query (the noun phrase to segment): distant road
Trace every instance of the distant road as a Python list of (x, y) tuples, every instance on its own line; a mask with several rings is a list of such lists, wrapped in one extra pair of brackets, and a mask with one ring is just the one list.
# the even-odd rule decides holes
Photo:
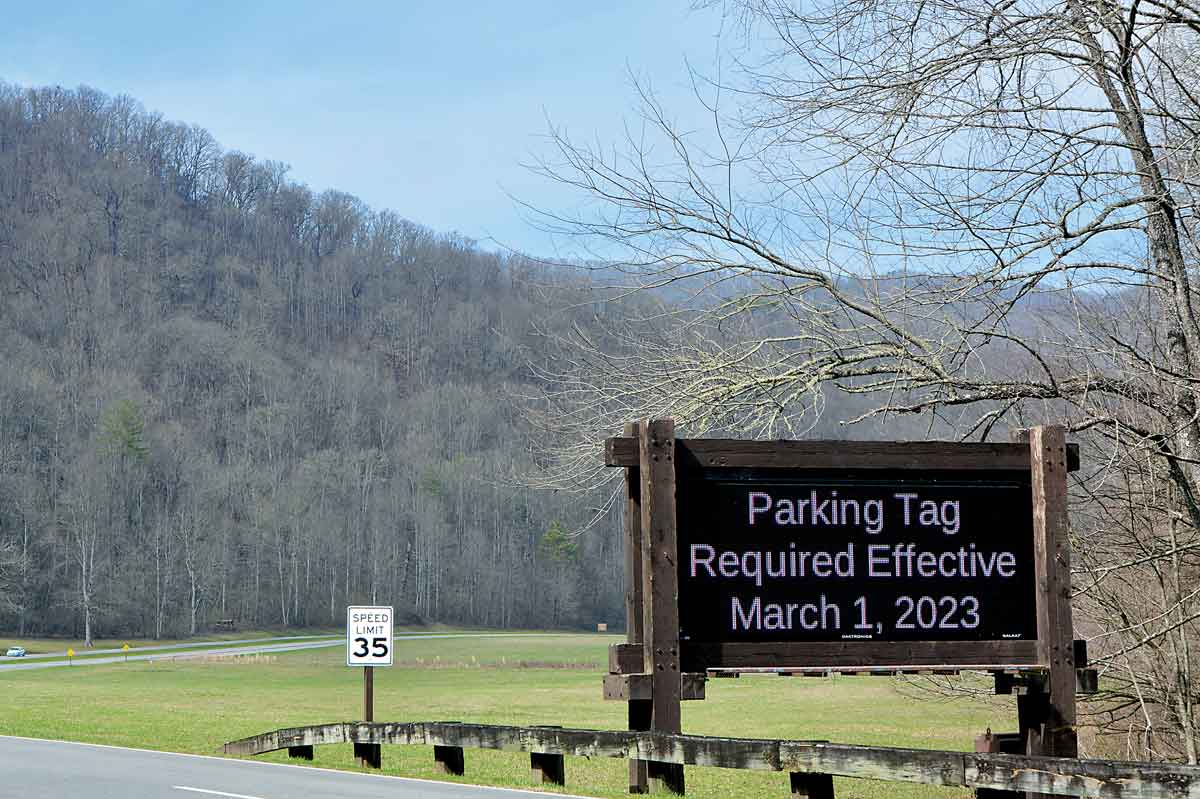
[(34, 797), (59, 797), (77, 799), (313, 799), (546, 799), (547, 793), (493, 788), (355, 773), (290, 765), (0, 736), (0, 799), (30, 799)]
[[(276, 653), (343, 646), (345, 638), (340, 636), (331, 639), (325, 638), (318, 640), (301, 640), (289, 638), (275, 639), (250, 639), (263, 642), (257, 645), (229, 646), (233, 642), (225, 641), (169, 646), (161, 649), (185, 651), (158, 651), (141, 654), (136, 650), (131, 650), (129, 655), (119, 654), (108, 657), (77, 658), (71, 661), (62, 657), (52, 660), (34, 660), (27, 662), (27, 658), (0, 658), (0, 675), (7, 672), (62, 667), (82, 667), (125, 662), (180, 659), (198, 657)], [(421, 639), (512, 637), (538, 637), (556, 634), (550, 633), (420, 633), (406, 634), (402, 633), (394, 636), (394, 641)], [(2, 790), (2, 777), (0, 777), (0, 790)], [(79, 654), (91, 654), (92, 650)]]
[[(224, 640), (226, 639), (172, 644), (164, 644), (144, 643), (138, 648), (131, 648), (131, 653), (140, 648), (146, 650), (176, 650), (206, 647), (225, 646), (261, 642), (297, 641), (302, 640), (341, 638), (341, 635), (327, 634), (325, 635), (311, 635), (262, 637), (250, 639)], [(66, 650), (55, 652), (24, 655), (26, 660), (54, 658), (65, 658), (67, 654)], [(93, 649), (81, 649), (75, 654), (80, 655), (108, 654), (124, 652), (121, 648)]]
[(101, 657), (76, 658), (72, 661), (67, 659), (46, 660), (23, 662), (26, 658), (6, 658), (0, 661), (0, 675), (7, 672), (71, 666), (75, 668), (125, 662), (178, 659), (197, 657), (273, 653), (344, 646), (344, 638), (331, 640), (314, 641), (296, 641), (289, 643), (265, 643), (261, 645), (235, 646), (210, 642), (207, 648), (199, 648), (181, 651), (157, 651), (138, 655), (138, 650), (131, 650), (127, 658), (124, 654)]

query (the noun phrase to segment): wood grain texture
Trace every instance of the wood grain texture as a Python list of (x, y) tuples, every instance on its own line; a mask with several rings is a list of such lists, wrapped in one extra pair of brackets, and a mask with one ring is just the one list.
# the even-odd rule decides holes
[[(651, 731), (676, 734), (681, 731), (680, 677), (677, 552), (676, 474), (674, 423), (669, 418), (644, 422), (639, 439), (639, 468), (641, 481), (643, 600), (643, 648), (644, 672), (652, 676), (651, 715)], [(648, 764), (647, 771), (650, 790), (682, 794), (684, 790), (684, 770), (676, 764), (659, 760)]]
[[(610, 701), (628, 701), (651, 700), (655, 684), (653, 675), (641, 673), (635, 674), (608, 674), (603, 677), (603, 699)], [(685, 673), (680, 676), (679, 696), (682, 701), (704, 700), (706, 676), (701, 673)]]
[[(616, 663), (617, 668), (609, 668), (612, 673), (640, 673), (644, 665), (641, 644), (644, 639), (643, 626), (642, 521), (640, 472), (636, 465), (625, 469), (625, 484), (626, 496), (624, 521), (625, 597), (627, 644), (635, 647), (636, 664), (623, 662), (618, 652)], [(629, 701), (627, 711), (627, 727), (631, 730), (650, 730), (653, 710), (648, 699)], [(629, 760), (628, 767), (629, 793), (646, 793), (648, 789), (647, 762), (638, 760)], [(624, 434), (635, 441), (640, 439), (642, 422), (626, 423)], [(610, 667), (613, 662), (610, 650)], [(640, 453), (637, 461), (640, 466)]]
[(650, 700), (652, 693), (652, 680), (649, 674), (635, 673), (637, 674), (608, 674), (603, 677), (603, 698), (607, 701), (625, 701)]
[[(535, 785), (548, 785), (563, 786), (565, 782), (565, 757), (559, 753), (532, 751), (530, 755), (530, 767), (532, 780)], [(544, 729), (561, 729), (561, 727), (555, 726)]]
[(343, 744), (349, 742), (349, 723), (337, 723), (295, 728), (285, 728), (224, 744), (224, 754), (239, 755), (252, 755), (296, 747), (330, 744)]
[[(676, 443), (677, 461), (683, 467), (722, 468), (887, 469), (1026, 470), (1030, 468), (1029, 449), (1018, 443), (938, 442), (878, 442), (810, 440), (802, 441), (756, 441), (732, 439), (678, 439)], [(640, 463), (640, 446), (637, 438), (627, 435), (605, 440), (605, 465), (612, 467), (637, 467)], [(1075, 471), (1079, 465), (1079, 447), (1072, 443), (1068, 448), (1068, 471)]]
[(1027, 753), (1067, 757), (1077, 757), (1076, 706), (1077, 677), (1071, 601), (1067, 466), (1065, 428), (1056, 426), (1031, 428), (1027, 436), (1031, 459), (1038, 619), (1039, 659), (1049, 666), (1045, 700), (1031, 699), (1024, 703), (1030, 717), (1021, 721), (1022, 727), (1038, 735), (1041, 746), (1027, 746)]
[[(625, 584), (625, 598), (627, 643), (641, 643), (643, 639), (643, 623), (642, 530), (641, 479), (637, 464), (641, 462), (639, 454), (639, 460), (625, 471), (625, 486), (626, 490), (624, 524)], [(627, 424), (625, 430), (628, 439), (636, 443), (640, 440), (641, 422)]]
[(712, 643), (689, 641), (681, 642), (681, 667), (690, 672), (699, 672), (707, 669), (766, 668), (783, 671), (812, 669), (857, 670), (865, 673), (881, 670), (907, 671), (942, 670), (999, 670), (1044, 669), (1046, 665), (1039, 662), (1037, 641), (1003, 641), (972, 642), (944, 641), (885, 642), (879, 641), (753, 643)]
[(438, 761), (461, 767), (463, 747), (577, 756), (651, 760), (659, 764), (708, 766), (732, 769), (797, 772), (978, 789), (1037, 792), (1041, 794), (1109, 799), (1200, 799), (1200, 767), (1192, 766), (989, 753), (974, 753), (848, 745), (811, 741), (729, 738), (646, 732), (467, 724), (452, 722), (370, 723), (348, 722), (274, 731), (225, 744), (226, 754), (259, 754), (293, 746), (311, 746), (326, 743), (421, 744), (434, 746)]
[(608, 670), (610, 674), (625, 674), (640, 673), (644, 667), (644, 657), (641, 642), (611, 644), (608, 653)]
[[(1011, 681), (1019, 675), (1031, 678), (1044, 676), (1045, 667), (1034, 663), (1000, 662), (1004, 658), (1023, 661), (1036, 658), (1037, 643), (1032, 641), (960, 642), (832, 642), (777, 644), (759, 643), (749, 644), (685, 642), (680, 643), (682, 664), (686, 674), (699, 672), (702, 664), (707, 678), (737, 677), (741, 673), (795, 674), (828, 676), (832, 674), (893, 676), (899, 674), (952, 675), (964, 671), (992, 671)], [(642, 644), (614, 644), (609, 646), (609, 673), (614, 674), (640, 673), (643, 663)], [(769, 661), (771, 665), (712, 665), (713, 658), (728, 658), (752, 661)], [(894, 651), (898, 645), (906, 663), (897, 665), (895, 657), (879, 657), (884, 645)], [(797, 658), (823, 661), (802, 665), (775, 662)], [(934, 665), (931, 661), (952, 657), (959, 659), (948, 666)], [(866, 665), (860, 661), (867, 656), (888, 662)], [(1090, 676), (1082, 674), (1076, 682), (1081, 685)], [(919, 650), (931, 650), (922, 656)]]

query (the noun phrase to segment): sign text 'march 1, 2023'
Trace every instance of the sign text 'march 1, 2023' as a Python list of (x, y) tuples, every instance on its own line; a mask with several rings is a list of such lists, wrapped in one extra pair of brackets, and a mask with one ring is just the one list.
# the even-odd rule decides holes
[(1029, 471), (840, 470), (702, 469), (679, 473), (677, 487), (680, 641), (722, 644), (810, 642), (945, 642), (1034, 641), (1038, 640), (1031, 490)]
[(391, 666), (393, 662), (393, 608), (389, 606), (347, 606), (346, 646), (347, 666)]

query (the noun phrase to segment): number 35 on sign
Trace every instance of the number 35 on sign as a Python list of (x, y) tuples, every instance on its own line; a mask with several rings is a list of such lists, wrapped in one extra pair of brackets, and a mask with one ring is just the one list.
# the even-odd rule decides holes
[(346, 661), (348, 666), (391, 666), (393, 662), (392, 648), (393, 642), (393, 609), (389, 606), (350, 606), (347, 608)]

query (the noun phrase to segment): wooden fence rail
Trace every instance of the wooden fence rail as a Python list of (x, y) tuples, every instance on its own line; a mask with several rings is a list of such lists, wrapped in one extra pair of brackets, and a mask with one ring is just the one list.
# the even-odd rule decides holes
[(1045, 794), (1103, 799), (1200, 799), (1200, 767), (1101, 760), (859, 746), (810, 741), (730, 738), (634, 731), (615, 731), (439, 722), (384, 723), (343, 722), (278, 730), (227, 743), (224, 748), (226, 754), (251, 755), (286, 749), (294, 756), (311, 759), (313, 745), (354, 743), (370, 744), (427, 745), (435, 747), (435, 758), (448, 772), (463, 773), (462, 748), (474, 748), (530, 752), (534, 777), (561, 785), (564, 779), (561, 761), (548, 759), (565, 755), (630, 759), (672, 764), (851, 777), (981, 789), (1036, 792)]

